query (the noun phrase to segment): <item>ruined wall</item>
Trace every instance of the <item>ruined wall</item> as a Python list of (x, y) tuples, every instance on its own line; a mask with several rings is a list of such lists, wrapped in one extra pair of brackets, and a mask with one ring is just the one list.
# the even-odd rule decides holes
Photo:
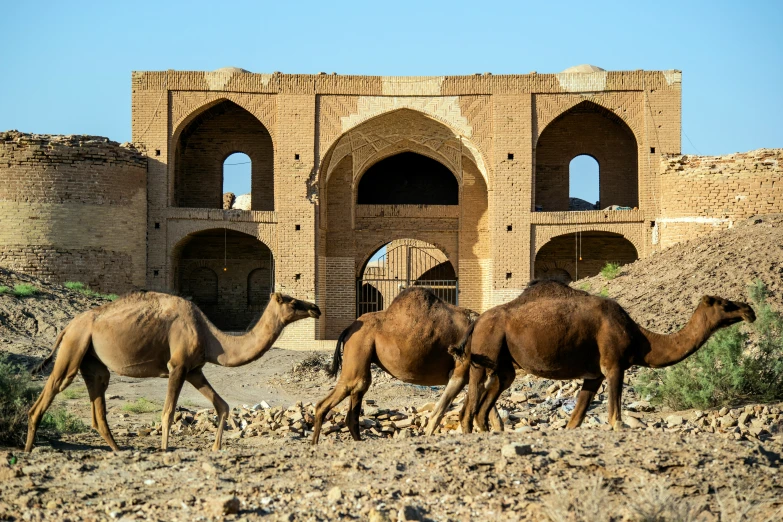
[(783, 212), (783, 149), (761, 149), (753, 151), (720, 156), (670, 155), (661, 158), (661, 215), (656, 221), (652, 242), (663, 248), (721, 229), (731, 227), (735, 221), (758, 214)]
[(101, 137), (32, 135), (11, 131), (0, 134), (0, 264), (53, 282), (80, 281), (97, 290), (118, 293), (144, 286), (146, 255), (146, 159), (134, 150)]

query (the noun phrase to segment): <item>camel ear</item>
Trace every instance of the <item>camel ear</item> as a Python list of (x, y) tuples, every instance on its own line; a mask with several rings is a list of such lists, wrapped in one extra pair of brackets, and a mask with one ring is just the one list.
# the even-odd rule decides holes
[(715, 301), (715, 299), (713, 297), (709, 296), (704, 296), (702, 299), (702, 303), (707, 306), (711, 306), (714, 305)]
[(270, 294), (270, 300), (274, 299), (278, 304), (282, 304), (283, 301), (282, 296), (280, 293), (276, 292), (277, 293)]

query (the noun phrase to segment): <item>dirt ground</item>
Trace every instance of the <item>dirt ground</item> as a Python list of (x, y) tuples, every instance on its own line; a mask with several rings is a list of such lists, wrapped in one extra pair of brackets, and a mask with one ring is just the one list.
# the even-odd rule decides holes
[[(221, 453), (210, 452), (214, 433), (173, 432), (170, 451), (159, 451), (160, 435), (142, 427), (154, 425), (165, 393), (166, 379), (139, 380), (113, 377), (108, 393), (108, 420), (123, 451), (113, 455), (95, 430), (50, 440), (40, 437), (33, 454), (24, 454), (16, 448), (0, 448), (0, 520), (336, 520), (469, 520), (491, 517), (501, 520), (644, 520), (642, 514), (663, 510), (667, 517), (652, 520), (736, 520), (734, 512), (751, 509), (749, 520), (778, 520), (783, 514), (783, 435), (776, 430), (761, 439), (736, 440), (723, 430), (710, 433), (665, 425), (654, 430), (654, 419), (671, 414), (651, 411), (635, 416), (648, 422), (648, 429), (613, 432), (605, 426), (605, 406), (599, 397), (588, 415), (599, 420), (569, 433), (549, 422), (500, 433), (462, 435), (454, 432), (427, 437), (413, 430), (404, 437), (377, 437), (365, 430), (363, 442), (351, 441), (344, 429), (323, 436), (319, 447), (309, 445), (309, 432), (281, 431), (250, 437), (228, 429)], [(314, 354), (274, 349), (256, 363), (235, 370), (209, 366), (205, 373), (232, 406), (251, 406), (263, 400), (271, 407), (316, 401), (326, 394), (334, 382), (321, 372), (291, 371)], [(402, 409), (436, 400), (441, 390), (402, 384), (376, 372), (364, 408)], [(551, 381), (521, 381), (500, 402), (506, 407), (522, 393), (532, 398), (531, 417), (553, 393)], [(78, 379), (66, 398), (62, 393), (54, 405), (67, 408), (89, 425), (89, 401)], [(180, 402), (186, 412), (210, 406), (186, 384)], [(123, 408), (142, 397), (159, 406), (150, 413), (133, 413)], [(634, 396), (629, 391), (624, 404), (635, 409)]]

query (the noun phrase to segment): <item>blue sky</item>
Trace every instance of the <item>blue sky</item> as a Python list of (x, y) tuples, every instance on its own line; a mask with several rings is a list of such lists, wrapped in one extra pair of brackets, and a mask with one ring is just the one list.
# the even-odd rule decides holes
[(0, 55), (0, 130), (15, 129), (28, 132), (103, 135), (120, 142), (130, 140), (130, 79), (132, 70), (210, 70), (234, 65), (256, 72), (316, 73), (320, 71), (372, 75), (451, 75), (490, 71), (496, 74), (560, 71), (575, 64), (590, 63), (609, 70), (676, 69), (683, 70), (683, 153), (721, 154), (783, 144), (783, 1), (774, 1), (540, 2), (514, 1), (502, 2), (419, 1), (371, 2), (230, 2), (136, 2), (8, 2), (3, 5), (0, 26), (4, 47)]

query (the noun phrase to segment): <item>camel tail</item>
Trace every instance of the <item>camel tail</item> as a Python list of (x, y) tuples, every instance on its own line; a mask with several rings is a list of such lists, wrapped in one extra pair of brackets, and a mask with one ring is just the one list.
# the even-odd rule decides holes
[(462, 362), (465, 358), (470, 356), (469, 352), (466, 349), (467, 344), (474, 330), (476, 324), (476, 320), (470, 324), (465, 333), (462, 339), (459, 343), (455, 345), (449, 346), (448, 353), (452, 355), (457, 363)]
[(36, 375), (40, 373), (45, 370), (46, 366), (51, 362), (54, 357), (56, 352), (60, 345), (65, 333), (66, 327), (59, 333), (55, 341), (54, 346), (50, 354), (37, 366), (31, 371), (32, 375)]
[(349, 326), (341, 333), (337, 341), (332, 363), (331, 368), (327, 370), (327, 374), (331, 377), (336, 377), (340, 370), (342, 363), (342, 349), (344, 345), (346, 338), (351, 327)]

